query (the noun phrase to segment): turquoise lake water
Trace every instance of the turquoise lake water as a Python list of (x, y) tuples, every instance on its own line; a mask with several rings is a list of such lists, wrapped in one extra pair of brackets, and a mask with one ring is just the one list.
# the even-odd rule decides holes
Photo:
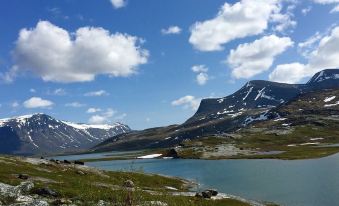
[[(179, 177), (199, 182), (201, 188), (214, 188), (221, 192), (240, 196), (248, 199), (260, 201), (269, 201), (277, 203), (281, 205), (298, 206), (339, 206), (339, 154), (319, 159), (301, 160), (195, 160), (173, 159), (123, 160), (92, 162), (85, 164), (87, 165), (101, 169), (114, 171), (119, 170), (137, 170), (141, 169), (145, 172)], [(80, 155), (80, 158), (97, 158), (109, 154), (92, 154)], [(79, 156), (65, 156), (58, 159), (79, 159)]]

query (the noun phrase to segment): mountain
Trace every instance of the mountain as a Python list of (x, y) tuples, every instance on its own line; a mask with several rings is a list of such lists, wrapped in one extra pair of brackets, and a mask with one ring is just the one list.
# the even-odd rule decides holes
[(120, 134), (130, 132), (131, 130), (127, 125), (116, 123), (112, 125), (95, 125), (79, 124), (58, 120), (45, 114), (31, 114), (33, 115), (28, 115), (4, 119), (0, 119), (0, 152), (10, 154), (47, 154), (82, 150), (83, 149), (87, 149), (101, 142), (110, 137)]
[(134, 131), (130, 133), (118, 135), (106, 140), (92, 149), (94, 151), (122, 150), (131, 149), (154, 148), (165, 147), (177, 145), (190, 140), (198, 139), (202, 137), (220, 135), (236, 131), (248, 125), (256, 120), (267, 120), (270, 116), (275, 117), (279, 114), (272, 112), (278, 107), (286, 104), (304, 94), (316, 92), (322, 92), (331, 89), (335, 89), (339, 88), (339, 69), (328, 69), (317, 73), (305, 84), (288, 84), (259, 80), (251, 81), (245, 84), (241, 89), (226, 97), (203, 99), (196, 113), (184, 123), (180, 125), (173, 125), (166, 127), (152, 128), (141, 131)]

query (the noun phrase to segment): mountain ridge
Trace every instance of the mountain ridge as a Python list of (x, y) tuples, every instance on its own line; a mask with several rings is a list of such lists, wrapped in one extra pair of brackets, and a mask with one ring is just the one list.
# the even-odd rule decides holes
[[(94, 151), (108, 151), (114, 149), (123, 150), (164, 147), (177, 145), (184, 141), (195, 139), (210, 135), (218, 135), (234, 131), (248, 125), (251, 119), (260, 120), (266, 119), (266, 117), (261, 115), (278, 106), (294, 99), (299, 95), (310, 92), (323, 90), (326, 89), (339, 88), (339, 69), (329, 69), (317, 73), (312, 77), (308, 83), (302, 84), (289, 84), (273, 82), (262, 80), (253, 80), (248, 82), (237, 91), (230, 95), (220, 98), (211, 98), (202, 100), (198, 109), (194, 115), (181, 125), (135, 131), (128, 134), (122, 134), (109, 139), (92, 149)], [(320, 74), (325, 79), (321, 81), (315, 81)]]
[[(30, 154), (47, 153), (45, 154), (64, 152), (76, 151), (89, 148), (108, 138), (118, 134), (130, 132), (131, 130), (128, 126), (120, 123), (116, 123), (112, 125), (97, 125), (79, 124), (66, 121), (58, 120), (48, 115), (41, 113), (36, 113), (34, 114), (26, 115), (10, 118), (0, 119), (0, 128), (3, 128), (3, 133), (0, 132), (0, 138), (5, 140), (6, 136), (10, 136), (14, 137), (18, 140), (12, 144), (20, 145), (11, 150), (6, 150), (6, 153), (23, 154)], [(8, 146), (12, 146), (9, 143)]]

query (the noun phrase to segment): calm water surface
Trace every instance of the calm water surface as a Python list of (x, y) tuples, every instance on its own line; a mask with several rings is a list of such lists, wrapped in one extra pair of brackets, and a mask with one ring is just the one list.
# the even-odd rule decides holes
[[(108, 161), (86, 163), (87, 165), (102, 169), (115, 171), (120, 170), (142, 169), (147, 172), (180, 177), (200, 182), (202, 188), (215, 188), (222, 192), (241, 196), (248, 199), (271, 201), (282, 205), (301, 206), (339, 206), (339, 154), (328, 157), (319, 159), (286, 161), (284, 160), (179, 160), (164, 160), (160, 159), (142, 160), (130, 160)], [(69, 159), (75, 159), (74, 156), (62, 157)], [(92, 154), (88, 154), (85, 158), (90, 158)], [(94, 157), (98, 157), (97, 153)]]

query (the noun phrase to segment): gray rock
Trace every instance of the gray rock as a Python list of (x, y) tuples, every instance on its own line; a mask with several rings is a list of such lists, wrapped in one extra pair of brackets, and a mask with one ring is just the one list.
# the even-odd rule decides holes
[(129, 180), (126, 180), (123, 184), (124, 187), (130, 188), (134, 188), (134, 184), (133, 181)]
[(35, 185), (31, 182), (22, 182), (21, 184), (17, 186), (13, 186), (1, 183), (0, 184), (0, 197), (11, 198), (16, 198), (23, 194), (28, 193), (34, 186)]
[(26, 180), (30, 177), (26, 174), (20, 174), (19, 173), (18, 178), (24, 180)]
[(209, 189), (205, 191), (209, 191), (212, 195), (213, 196), (217, 196), (218, 195), (218, 191), (214, 189)]
[(49, 205), (46, 201), (40, 200), (34, 200), (30, 202), (25, 202), (12, 204), (9, 206), (49, 206)]
[(35, 189), (35, 194), (37, 194), (41, 196), (50, 197), (58, 197), (59, 195), (59, 193), (51, 189), (47, 188), (40, 188), (36, 190)]
[(203, 198), (211, 198), (212, 197), (212, 193), (210, 191), (206, 190), (207, 191), (203, 191), (202, 194)]

